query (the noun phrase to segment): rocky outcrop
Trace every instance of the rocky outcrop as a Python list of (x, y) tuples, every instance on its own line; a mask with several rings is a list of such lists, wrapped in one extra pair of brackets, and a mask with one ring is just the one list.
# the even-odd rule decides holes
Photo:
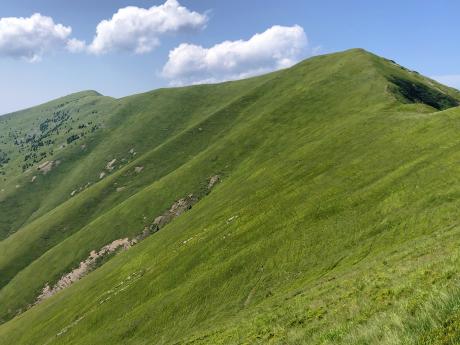
[(169, 223), (175, 218), (192, 208), (193, 204), (194, 204), (199, 200), (192, 193), (186, 197), (181, 199), (180, 199), (173, 204), (170, 209), (161, 215), (155, 218), (153, 225), (158, 231), (160, 229)]
[(207, 186), (208, 190), (210, 190), (220, 181), (220, 177), (219, 175), (215, 175), (210, 178), (209, 179), (208, 188)]
[(106, 170), (111, 171), (115, 168), (114, 165), (116, 163), (117, 159), (115, 159), (111, 160), (111, 161), (107, 163), (106, 168)]
[[(155, 218), (151, 224), (144, 227), (143, 232), (130, 240), (128, 238), (118, 239), (103, 247), (98, 251), (93, 250), (89, 255), (87, 259), (81, 262), (78, 267), (60, 278), (58, 282), (52, 286), (46, 284), (36, 301), (34, 305), (39, 303), (71, 285), (82, 278), (97, 267), (100, 260), (120, 250), (126, 250), (158, 231), (169, 223), (174, 219), (191, 209), (193, 205), (199, 201), (199, 198), (190, 193), (189, 195), (174, 202), (169, 209), (159, 216)], [(220, 180), (220, 176), (216, 175), (209, 179), (208, 190), (211, 190)], [(122, 191), (120, 189), (125, 187), (121, 187), (116, 191)], [(75, 191), (71, 193), (75, 195)]]
[(45, 175), (51, 171), (52, 169), (60, 164), (60, 161), (58, 160), (56, 161), (46, 161), (41, 164), (37, 167), (37, 170), (41, 172)]
[(101, 248), (98, 252), (92, 251), (89, 256), (85, 261), (80, 262), (80, 266), (69, 273), (60, 278), (58, 282), (52, 287), (47, 283), (37, 299), (36, 304), (52, 296), (58, 292), (68, 287), (80, 279), (91, 271), (96, 267), (97, 261), (118, 250), (121, 249), (125, 250), (130, 248), (134, 243), (127, 238), (116, 240), (109, 244)]

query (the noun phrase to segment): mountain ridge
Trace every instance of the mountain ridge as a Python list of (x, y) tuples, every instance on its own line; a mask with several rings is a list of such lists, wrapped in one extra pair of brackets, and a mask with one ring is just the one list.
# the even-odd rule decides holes
[[(411, 299), (415, 292), (440, 291), (453, 277), (454, 262), (446, 264), (458, 229), (455, 220), (457, 139), (460, 93), (366, 51), (355, 48), (346, 52), (314, 57), (288, 69), (241, 81), (159, 90), (118, 99), (91, 94), (63, 106), (57, 101), (25, 113), (27, 118), (35, 118), (33, 124), (0, 120), (0, 132), (5, 138), (12, 133), (20, 144), (2, 149), (10, 155), (0, 189), (0, 213), (12, 216), (0, 224), (0, 317), (5, 323), (0, 326), (0, 342), (19, 344), (104, 344), (108, 342), (135, 344), (156, 341), (163, 343), (375, 343), (389, 324), (371, 322), (380, 315), (395, 313), (404, 321), (411, 318), (395, 307), (411, 302), (420, 309), (430, 298)], [(26, 312), (46, 284), (52, 285), (95, 251), (118, 239), (137, 236), (176, 201), (190, 194), (201, 197), (192, 209), (126, 252), (117, 255), (83, 279)], [(37, 153), (54, 151), (22, 172), (19, 165), (32, 141)], [(210, 177), (220, 175), (221, 181), (210, 194), (207, 190)], [(430, 255), (435, 247), (439, 255), (426, 262), (416, 258)], [(49, 171), (37, 170), (47, 159), (52, 162)], [(391, 326), (392, 334), (402, 334), (406, 328)], [(361, 325), (375, 327), (373, 333), (362, 332)], [(404, 255), (414, 267), (401, 266)], [(423, 274), (431, 264), (434, 278)], [(12, 223), (20, 210), (22, 223)]]

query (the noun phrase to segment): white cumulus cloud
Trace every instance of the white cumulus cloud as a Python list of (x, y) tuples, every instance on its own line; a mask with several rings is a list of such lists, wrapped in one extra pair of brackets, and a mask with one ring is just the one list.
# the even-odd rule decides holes
[(169, 53), (169, 58), (161, 73), (165, 78), (169, 79), (173, 85), (180, 85), (222, 81), (239, 79), (264, 73), (291, 66), (304, 57), (307, 53), (308, 39), (302, 27), (296, 25), (291, 27), (281, 26), (274, 26), (262, 33), (256, 34), (248, 40), (225, 41), (208, 48), (191, 44), (181, 44)]
[(139, 54), (149, 52), (159, 45), (161, 36), (170, 33), (174, 33), (183, 30), (193, 30), (200, 29), (205, 27), (208, 19), (206, 15), (191, 11), (185, 7), (181, 6), (177, 0), (168, 0), (162, 5), (154, 6), (147, 9), (131, 6), (119, 9), (110, 20), (104, 20), (99, 23), (96, 30), (96, 34), (93, 41), (88, 47), (89, 52), (95, 54), (103, 54), (112, 51), (124, 51), (133, 52)]
[(61, 24), (56, 24), (52, 18), (37, 13), (29, 17), (12, 17), (0, 18), (0, 56), (15, 58), (22, 58), (32, 62), (40, 60), (43, 54), (66, 46), (69, 37), (72, 31), (71, 27), (65, 26)]
[(68, 51), (69, 51), (72, 53), (77, 53), (82, 52), (86, 50), (86, 42), (84, 41), (73, 38), (69, 40), (68, 39), (66, 47)]

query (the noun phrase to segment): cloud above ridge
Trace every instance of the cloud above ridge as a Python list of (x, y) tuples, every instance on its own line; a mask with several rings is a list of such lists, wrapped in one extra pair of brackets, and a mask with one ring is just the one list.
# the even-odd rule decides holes
[(297, 25), (289, 27), (276, 25), (263, 32), (256, 34), (248, 40), (225, 41), (208, 48), (198, 45), (184, 43), (170, 51), (168, 60), (161, 74), (174, 85), (182, 85), (240, 79), (292, 66), (307, 55), (308, 39), (303, 28)]
[(207, 15), (192, 11), (183, 6), (176, 0), (166, 0), (164, 4), (147, 8), (143, 8), (132, 6), (121, 8), (108, 20), (101, 21), (96, 28), (96, 33), (90, 45), (82, 40), (71, 38), (72, 28), (55, 22), (53, 18), (36, 13), (29, 17), (14, 17), (0, 18), (0, 57), (20, 58), (30, 62), (40, 61), (44, 54), (64, 49), (72, 53), (80, 53), (84, 52), (96, 55), (123, 51), (138, 54), (148, 53), (153, 50), (160, 44), (160, 40), (163, 36), (184, 31), (200, 30), (205, 28), (208, 21)]
[(197, 30), (202, 29), (206, 26), (208, 19), (207, 15), (191, 11), (185, 7), (181, 6), (177, 0), (167, 0), (163, 5), (153, 6), (147, 9), (131, 6), (119, 9), (109, 20), (103, 20), (97, 25), (96, 34), (92, 42), (87, 48), (89, 52), (94, 54), (99, 55), (115, 51), (125, 51), (140, 54), (149, 52), (156, 48), (160, 43), (160, 39), (163, 35), (180, 32), (186, 30)]
[(61, 24), (56, 24), (52, 18), (36, 13), (29, 17), (10, 17), (0, 18), (0, 56), (12, 58), (17, 58), (24, 59), (30, 62), (39, 61), (44, 54), (66, 47), (72, 28)]

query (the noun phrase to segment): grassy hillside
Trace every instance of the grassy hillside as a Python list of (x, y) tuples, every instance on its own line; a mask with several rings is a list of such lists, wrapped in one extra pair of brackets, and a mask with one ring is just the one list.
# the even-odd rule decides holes
[[(24, 169), (19, 165), (31, 149), (5, 140), (1, 148), (11, 159), (4, 165), (5, 177), (0, 208), (2, 217), (0, 251), (0, 334), (1, 344), (268, 344), (454, 344), (460, 340), (458, 308), (460, 302), (458, 252), (459, 162), (460, 93), (361, 49), (341, 53), (315, 57), (286, 70), (239, 82), (161, 90), (116, 100), (88, 92), (5, 117), (0, 124), (1, 137), (18, 132), (17, 138), (26, 138), (59, 107), (71, 114), (62, 125), (72, 129), (67, 133), (53, 132), (52, 161), (61, 161), (45, 174), (36, 168), (51, 158), (47, 156)], [(129, 250), (117, 255), (73, 286), (23, 313), (48, 282), (52, 284), (95, 250), (119, 238), (136, 236), (174, 203), (191, 192), (201, 200), (188, 212)], [(98, 128), (82, 136), (80, 124), (98, 120)], [(222, 181), (210, 192), (207, 188), (210, 176), (219, 175)], [(76, 138), (56, 152), (67, 134)]]

